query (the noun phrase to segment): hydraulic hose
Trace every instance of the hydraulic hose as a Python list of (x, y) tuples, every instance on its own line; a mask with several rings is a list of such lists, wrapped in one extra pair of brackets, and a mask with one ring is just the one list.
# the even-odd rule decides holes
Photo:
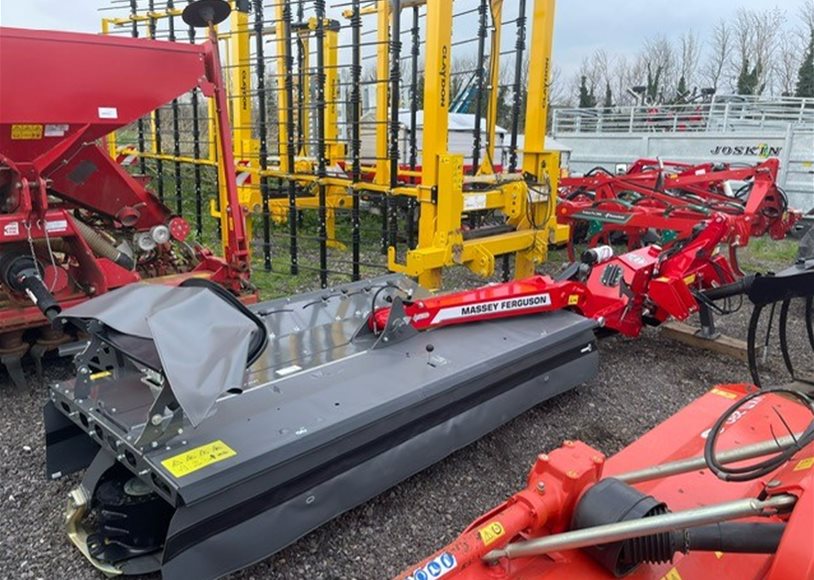
[(733, 283), (706, 290), (701, 293), (705, 298), (712, 301), (719, 300), (736, 296), (746, 293), (752, 285), (757, 275), (749, 275)]
[(131, 270), (135, 267), (135, 263), (131, 257), (117, 249), (97, 231), (90, 226), (77, 219), (73, 219), (73, 223), (83, 238), (94, 253), (101, 257), (107, 258), (123, 268)]
[(265, 350), (268, 343), (268, 330), (263, 320), (241, 302), (230, 292), (220, 285), (207, 279), (197, 278), (189, 278), (180, 284), (181, 287), (193, 287), (206, 288), (213, 292), (247, 317), (255, 323), (257, 330), (252, 333), (246, 365), (247, 368), (254, 364), (260, 357)]
[(782, 523), (758, 523), (724, 522), (716, 524), (694, 528), (687, 530), (687, 546), (690, 551), (707, 551), (732, 553), (771, 554), (777, 551), (784, 532), (786, 524)]

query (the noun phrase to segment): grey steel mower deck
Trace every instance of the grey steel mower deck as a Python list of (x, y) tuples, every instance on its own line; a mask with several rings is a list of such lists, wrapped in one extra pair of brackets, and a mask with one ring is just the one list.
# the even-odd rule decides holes
[(146, 427), (163, 420), (165, 426), (175, 419), (162, 416), (150, 422), (158, 388), (149, 371), (131, 373), (108, 371), (86, 388), (77, 380), (53, 386), (46, 412), (49, 475), (56, 477), (91, 465), (79, 490), (72, 495), (72, 539), (81, 547), (86, 538), (80, 521), (94, 504), (98, 485), (111, 477), (139, 478), (144, 489), (161, 497), (172, 517), (161, 549), (120, 561), (94, 564), (130, 574), (160, 569), (165, 578), (215, 578), (269, 556), (320, 525), (429, 466), (541, 402), (594, 377), (598, 365), (593, 322), (568, 311), (481, 323), (407, 335), (373, 335), (366, 326), (375, 294), (419, 292), (410, 281), (396, 275), (252, 306), (265, 321), (271, 337), (263, 356), (249, 369), (243, 386), (222, 394), (214, 405), (214, 412), (194, 427), (186, 420), (160, 435), (145, 436)]

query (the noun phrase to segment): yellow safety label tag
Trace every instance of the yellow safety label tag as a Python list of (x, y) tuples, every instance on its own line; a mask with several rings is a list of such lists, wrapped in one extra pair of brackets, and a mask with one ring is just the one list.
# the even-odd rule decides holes
[(666, 573), (660, 580), (683, 580), (677, 568), (673, 568)]
[(800, 460), (794, 467), (793, 471), (802, 471), (814, 467), (814, 457), (811, 457)]
[(733, 399), (738, 398), (736, 394), (723, 389), (713, 388), (710, 393), (729, 399)]
[(568, 305), (577, 305), (579, 302), (579, 295), (575, 294), (571, 294), (573, 295), (569, 295), (568, 301)]
[(478, 533), (484, 545), (488, 546), (493, 543), (505, 534), (505, 530), (500, 522), (495, 521), (480, 529), (479, 529)]
[(178, 478), (183, 477), (210, 465), (227, 459), (236, 455), (237, 453), (222, 441), (218, 440), (211, 443), (200, 446), (175, 456), (162, 460), (162, 464), (174, 477)]
[(39, 124), (13, 124), (11, 128), (11, 140), (39, 140), (43, 138), (43, 125)]
[(696, 281), (697, 277), (695, 273), (685, 277), (684, 280), (685, 284), (688, 286), (692, 284)]

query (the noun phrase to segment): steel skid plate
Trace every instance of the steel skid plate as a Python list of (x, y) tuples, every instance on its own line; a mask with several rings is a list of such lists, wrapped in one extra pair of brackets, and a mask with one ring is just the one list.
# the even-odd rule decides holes
[(367, 322), (374, 299), (394, 296), (393, 311), (398, 312), (399, 300), (421, 297), (423, 290), (401, 276), (390, 276), (262, 304), (252, 307), (266, 321), (271, 340), (264, 354), (248, 372), (243, 388), (224, 394), (215, 404), (215, 412), (193, 429), (187, 422), (167, 441), (136, 447), (156, 394), (146, 377), (110, 375), (101, 377), (83, 399), (76, 397), (77, 381), (53, 385), (46, 413), (49, 475), (55, 477), (91, 464), (87, 441), (93, 438), (99, 451), (82, 484), (82, 496), (90, 499), (106, 472), (97, 466), (117, 461), (163, 499), (174, 512), (161, 554), (150, 559), (138, 558), (116, 564), (122, 572), (140, 573), (159, 566), (164, 578), (215, 578), (267, 557), (317, 527), (460, 449), (530, 408), (595, 376), (599, 364), (592, 321), (568, 312), (493, 321), (420, 333), (401, 332), (396, 324), (377, 335), (368, 331)]

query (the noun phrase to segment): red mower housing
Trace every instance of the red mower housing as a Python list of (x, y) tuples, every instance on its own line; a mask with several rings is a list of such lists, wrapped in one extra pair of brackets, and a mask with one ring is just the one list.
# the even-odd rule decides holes
[[(528, 476), (527, 487), (474, 521), (456, 540), (396, 577), (400, 580), (423, 580), (442, 577), (446, 580), (610, 579), (617, 577), (583, 549), (556, 550), (533, 556), (483, 558), (490, 553), (500, 555), (509, 544), (560, 534), (570, 529), (577, 507), (588, 491), (609, 478), (620, 478), (642, 494), (665, 504), (673, 514), (744, 499), (762, 501), (783, 497), (794, 507), (737, 520), (743, 523), (784, 524), (784, 531), (774, 554), (737, 553), (716, 550), (676, 553), (669, 562), (639, 564), (624, 577), (640, 580), (673, 580), (717, 577), (724, 578), (783, 580), (814, 577), (814, 552), (810, 541), (814, 523), (814, 442), (801, 449), (785, 465), (756, 480), (740, 483), (721, 480), (703, 466), (685, 469), (671, 475), (654, 473), (653, 466), (666, 466), (702, 456), (710, 427), (732, 404), (755, 390), (753, 386), (742, 385), (719, 385), (608, 460), (598, 451), (579, 441), (565, 441), (559, 449), (539, 455)], [(721, 430), (718, 445), (719, 452), (761, 442), (770, 442), (787, 432), (777, 417), (782, 416), (789, 429), (799, 433), (811, 420), (811, 410), (785, 397), (770, 393), (754, 398), (737, 413), (732, 415)]]

